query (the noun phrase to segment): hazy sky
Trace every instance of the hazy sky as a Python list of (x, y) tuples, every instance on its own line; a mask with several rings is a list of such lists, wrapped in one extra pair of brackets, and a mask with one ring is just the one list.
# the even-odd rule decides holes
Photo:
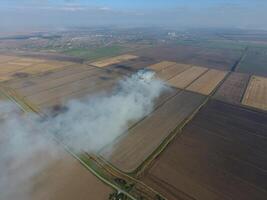
[(267, 29), (267, 0), (0, 0), (0, 24), (1, 30), (18, 29), (23, 29), (34, 27), (54, 27), (59, 28), (69, 26), (111, 25), (121, 25), (134, 26), (153, 25), (180, 27), (230, 27), (239, 28), (262, 29)]

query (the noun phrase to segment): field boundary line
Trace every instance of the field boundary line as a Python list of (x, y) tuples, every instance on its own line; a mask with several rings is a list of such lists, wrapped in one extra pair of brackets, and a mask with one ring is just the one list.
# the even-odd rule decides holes
[[(139, 120), (133, 124), (126, 130), (120, 135), (116, 138), (115, 138), (114, 142), (118, 141), (121, 137), (122, 139), (124, 134), (125, 134), (137, 126), (137, 125), (150, 116), (161, 107), (177, 95), (181, 93), (184, 90), (178, 89), (178, 91), (177, 91), (172, 95), (171, 95), (168, 97), (161, 103), (153, 109), (150, 113)], [(99, 151), (99, 152), (103, 151), (106, 147), (107, 148), (111, 145), (113, 144), (109, 144), (105, 146)], [(170, 88), (176, 90), (178, 88)], [(109, 163), (112, 165), (110, 162)], [(115, 165), (114, 167), (116, 168)]]
[(236, 72), (239, 68), (240, 65), (246, 57), (249, 49), (248, 45), (244, 50), (244, 51), (241, 56), (239, 60), (237, 61), (236, 65), (232, 66), (231, 69), (232, 72)]
[[(179, 134), (182, 130), (196, 115), (202, 107), (204, 107), (209, 100), (210, 100), (213, 95), (221, 85), (227, 78), (231, 73), (232, 72), (228, 72), (222, 80), (220, 81), (209, 95), (202, 95), (206, 97), (205, 98), (203, 102), (186, 118), (170, 133), (150, 156), (148, 156), (146, 160), (142, 163), (132, 172), (129, 174), (135, 174), (137, 178), (138, 177), (141, 177), (148, 167), (152, 165), (151, 164), (167, 147), (173, 140), (175, 137), (179, 135), (179, 136), (182, 134)], [(192, 82), (186, 87), (185, 88), (189, 87), (190, 84), (192, 84)], [(207, 71), (202, 74), (204, 74), (209, 71), (207, 70), (205, 70)], [(201, 74), (196, 80), (200, 77), (202, 76)], [(186, 91), (186, 89), (185, 89), (181, 92)]]
[[(206, 68), (206, 70), (201, 73), (189, 83), (185, 86), (182, 88), (177, 87), (177, 88), (182, 90), (186, 90), (186, 88), (190, 86), (192, 83), (193, 85), (193, 81), (194, 82), (207, 72), (209, 69), (210, 68)], [(191, 67), (197, 67), (199, 66), (194, 66), (194, 65)], [(192, 92), (191, 90), (190, 92)]]
[[(130, 199), (135, 200), (139, 200), (137, 199), (127, 192), (123, 190), (117, 186), (113, 184), (100, 175), (93, 169), (87, 164), (83, 161), (73, 152), (72, 152), (70, 148), (66, 145), (58, 140), (57, 138), (53, 137), (50, 138), (60, 145), (70, 154), (77, 160), (88, 170), (99, 179), (106, 184), (110, 186), (114, 189), (116, 189), (118, 193), (122, 193), (129, 197)], [(15, 98), (10, 95), (15, 95), (12, 93), (8, 94), (5, 90), (7, 88), (0, 87), (0, 91), (10, 100), (16, 104), (22, 110), (26, 113), (33, 112), (37, 114), (41, 117), (46, 117), (46, 115), (40, 112), (40, 110), (35, 108), (28, 104), (30, 102), (26, 102), (23, 100), (18, 100), (19, 97), (16, 96)]]
[(204, 101), (187, 117), (175, 128), (169, 134), (155, 150), (148, 156), (144, 162), (139, 165), (134, 171), (129, 174), (131, 174), (135, 175), (138, 178), (142, 176), (145, 172), (151, 165), (154, 160), (162, 153), (173, 140), (181, 131), (194, 117), (203, 106), (208, 102), (209, 98), (207, 97), (205, 97)]
[(239, 103), (243, 105), (243, 100), (245, 96), (249, 85), (252, 77), (254, 75), (249, 75), (248, 82), (247, 80), (246, 85), (243, 92), (241, 96), (241, 98), (239, 102)]

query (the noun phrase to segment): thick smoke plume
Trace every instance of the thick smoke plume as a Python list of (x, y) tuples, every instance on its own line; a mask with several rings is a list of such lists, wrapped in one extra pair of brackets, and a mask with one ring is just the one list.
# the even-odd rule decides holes
[[(0, 103), (1, 114), (0, 121), (0, 128), (1, 132), (0, 139), (0, 168), (1, 172), (0, 177), (0, 199), (31, 199), (31, 180), (45, 169), (50, 163), (60, 159), (60, 154), (56, 145), (50, 141), (51, 137), (55, 137), (69, 146), (78, 153), (84, 151), (96, 153), (105, 146), (112, 143), (116, 138), (124, 133), (127, 129), (129, 124), (142, 118), (152, 111), (156, 99), (166, 88), (162, 81), (156, 79), (153, 72), (147, 71), (139, 71), (139, 72), (118, 82), (117, 86), (111, 93), (101, 94), (86, 98), (80, 101), (76, 100), (71, 101), (66, 104), (66, 111), (55, 116), (42, 120), (38, 117), (31, 114), (25, 115), (21, 115), (17, 108), (9, 103)], [(46, 159), (40, 159), (41, 154), (46, 154)]]

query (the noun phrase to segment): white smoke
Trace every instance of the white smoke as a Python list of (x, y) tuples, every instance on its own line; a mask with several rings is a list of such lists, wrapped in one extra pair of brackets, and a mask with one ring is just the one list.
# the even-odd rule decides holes
[[(48, 166), (50, 162), (57, 160), (60, 156), (55, 145), (48, 139), (51, 136), (57, 138), (69, 146), (77, 152), (84, 151), (95, 153), (105, 146), (112, 143), (115, 139), (126, 131), (129, 124), (142, 118), (152, 111), (156, 99), (166, 88), (163, 82), (154, 78), (154, 73), (149, 71), (140, 71), (135, 74), (120, 81), (112, 93), (95, 95), (94, 97), (86, 98), (81, 101), (75, 100), (66, 103), (67, 111), (45, 120), (40, 120), (37, 116), (31, 115), (21, 115), (16, 108), (10, 104), (4, 103), (0, 103), (1, 115), (3, 116), (0, 120), (0, 128), (1, 132), (0, 139), (0, 172), (0, 199), (8, 199), (16, 191), (18, 199), (31, 199), (28, 185), (31, 179), (41, 172)], [(47, 159), (40, 159), (40, 155), (45, 154)]]

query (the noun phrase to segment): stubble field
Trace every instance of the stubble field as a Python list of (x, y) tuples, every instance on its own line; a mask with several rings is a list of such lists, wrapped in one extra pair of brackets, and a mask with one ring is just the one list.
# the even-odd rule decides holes
[(110, 156), (110, 152), (102, 152), (103, 156), (107, 159), (114, 165), (123, 171), (127, 172), (131, 172), (135, 170), (138, 166), (144, 162), (149, 155), (153, 153), (153, 152), (174, 129), (184, 120), (203, 102), (205, 98), (204, 96), (195, 94), (188, 92), (183, 91), (179, 93), (173, 97), (136, 125), (128, 132), (127, 136), (119, 138), (112, 150), (112, 154)]
[(243, 104), (246, 105), (261, 109), (266, 110), (267, 110), (267, 78), (256, 76), (252, 76), (250, 79), (250, 81), (245, 93), (244, 97), (242, 101)]

